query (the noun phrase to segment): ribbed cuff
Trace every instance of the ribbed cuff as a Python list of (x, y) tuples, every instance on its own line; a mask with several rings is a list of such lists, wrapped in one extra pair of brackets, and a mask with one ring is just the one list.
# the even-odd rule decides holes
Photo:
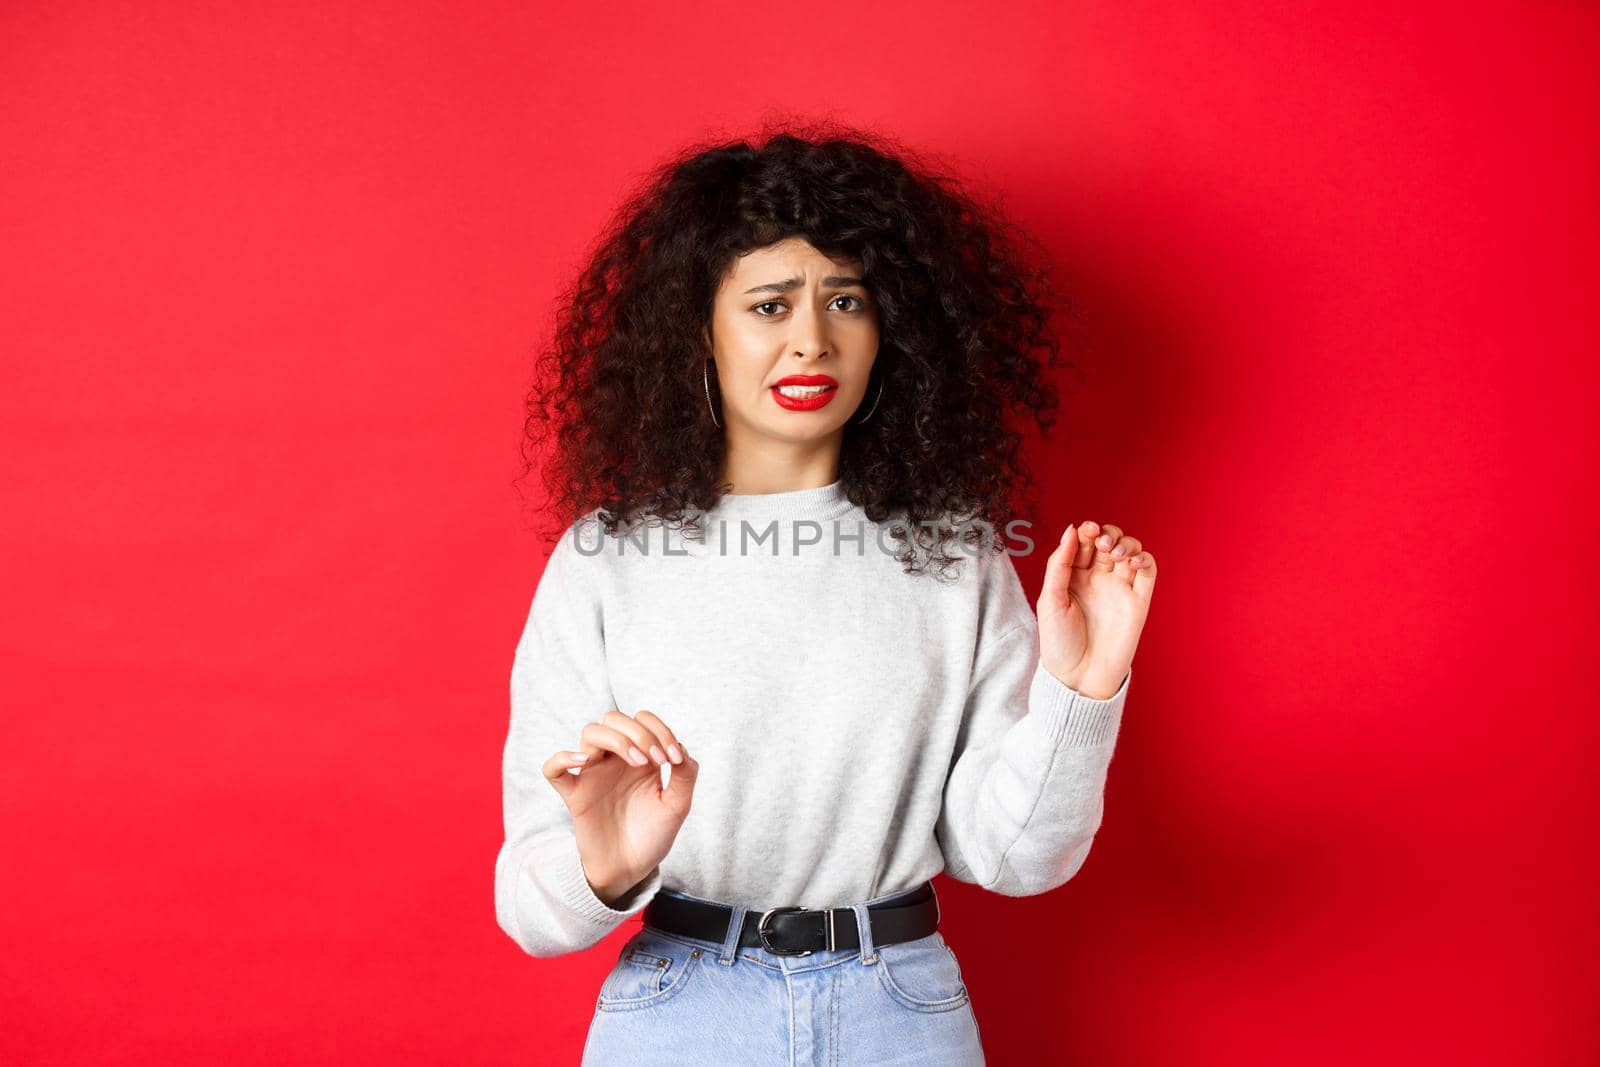
[(1096, 745), (1114, 739), (1118, 731), (1122, 712), (1131, 678), (1131, 668), (1117, 692), (1106, 699), (1091, 699), (1064, 684), (1047, 670), (1041, 662), (1036, 668), (1029, 690), (1029, 717), (1038, 721), (1052, 745)]
[(600, 899), (588, 883), (574, 839), (567, 834), (550, 834), (536, 849), (529, 862), (550, 876), (562, 903), (575, 915), (592, 926), (602, 936), (645, 907), (661, 887), (662, 876), (659, 864), (647, 880), (628, 898), (618, 901), (625, 907), (613, 908)]

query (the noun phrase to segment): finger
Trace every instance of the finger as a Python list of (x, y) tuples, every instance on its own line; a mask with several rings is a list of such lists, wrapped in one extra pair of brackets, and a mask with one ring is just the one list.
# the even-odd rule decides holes
[(608, 725), (592, 722), (585, 725), (581, 732), (582, 744), (579, 751), (602, 750), (616, 754), (623, 762), (633, 766), (642, 767), (650, 765), (650, 760), (637, 746), (632, 737)]
[(660, 747), (664, 752), (667, 760), (674, 764), (682, 763), (682, 756), (677, 737), (670, 727), (653, 712), (646, 710), (641, 710), (635, 713), (635, 718), (654, 733)]
[(1093, 538), (1099, 531), (1099, 526), (1091, 521), (1087, 521), (1078, 525), (1077, 530), (1078, 549), (1072, 561), (1072, 567), (1079, 569), (1087, 568), (1092, 564), (1094, 553)]
[(662, 800), (675, 810), (686, 811), (690, 805), (700, 766), (684, 745), (678, 744), (683, 759), (681, 763), (673, 766), (668, 773), (669, 780), (662, 794)]
[(1131, 580), (1133, 571), (1129, 560), (1139, 552), (1142, 546), (1138, 540), (1128, 535), (1123, 535), (1112, 550), (1111, 557), (1115, 561), (1114, 573), (1125, 580)]
[(1111, 550), (1122, 535), (1122, 530), (1117, 526), (1110, 524), (1102, 524), (1100, 535), (1094, 540), (1095, 552), (1094, 565), (1097, 570), (1108, 571), (1113, 569), (1116, 561), (1111, 557)]
[[(578, 750), (592, 756), (600, 755), (611, 750), (604, 746), (591, 743), (585, 743), (581, 731), (580, 733), (580, 742)], [(610, 709), (613, 711), (617, 709)]]
[(652, 762), (657, 766), (667, 762), (667, 758), (653, 731), (633, 716), (614, 709), (606, 714), (605, 723), (625, 734), (630, 738), (634, 747), (646, 758), (647, 762)]
[(558, 751), (548, 758), (541, 767), (541, 773), (564, 800), (578, 786), (574, 776), (570, 772), (572, 767), (582, 767), (590, 759), (580, 752), (566, 751)]
[(1156, 564), (1153, 555), (1146, 551), (1135, 557), (1135, 566), (1133, 584), (1134, 591), (1147, 601), (1153, 590), (1157, 574)]
[(1048, 556), (1039, 598), (1042, 603), (1064, 603), (1068, 594), (1072, 570), (1072, 562), (1080, 552), (1076, 527), (1068, 525), (1056, 550)]

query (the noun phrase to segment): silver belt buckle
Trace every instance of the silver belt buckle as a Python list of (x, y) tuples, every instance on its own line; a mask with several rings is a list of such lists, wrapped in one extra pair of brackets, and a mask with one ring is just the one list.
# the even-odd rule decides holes
[[(795, 951), (782, 949), (772, 944), (768, 937), (767, 925), (771, 917), (777, 914), (789, 912), (801, 912), (813, 910), (802, 906), (780, 906), (766, 911), (761, 915), (757, 928), (759, 937), (764, 947), (773, 954), (782, 956), (803, 957), (812, 954), (812, 950)], [(835, 947), (834, 917), (832, 909), (826, 909), (826, 949), (830, 951)]]

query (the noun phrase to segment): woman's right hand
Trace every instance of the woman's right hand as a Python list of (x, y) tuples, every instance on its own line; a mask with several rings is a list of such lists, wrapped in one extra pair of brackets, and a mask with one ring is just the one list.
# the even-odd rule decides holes
[[(699, 766), (664, 722), (652, 712), (640, 710), (635, 717), (611, 709), (601, 722), (589, 722), (580, 733), (580, 750), (555, 752), (542, 767), (544, 775), (563, 799), (572, 815), (581, 862), (586, 876), (596, 895), (609, 905), (647, 878), (667, 855), (690, 808)], [(671, 764), (670, 785), (661, 788), (661, 763)], [(643, 764), (634, 761), (630, 748), (643, 754)], [(682, 762), (671, 760), (674, 747)]]

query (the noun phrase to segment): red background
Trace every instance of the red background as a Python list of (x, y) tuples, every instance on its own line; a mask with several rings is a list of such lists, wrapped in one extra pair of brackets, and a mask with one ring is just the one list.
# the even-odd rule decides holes
[(1041, 522), (1118, 521), (1156, 554), (1162, 573), (1093, 854), (1079, 877), (1041, 898), (1007, 899), (941, 878), (947, 924), (995, 1064), (1596, 1063), (1595, 923), (1593, 438), (1597, 216), (1597, 14), (1585, 5), (1194, 4), (807, 5), (285, 4), (263, 6), (55, 2), (0, 9), (0, 238), (6, 679), (0, 1060), (23, 1063), (575, 1063), (600, 981), (632, 923), (590, 952), (552, 961), (527, 958), (495, 925), (492, 895), (510, 659), (544, 556), (511, 486), (529, 353), (549, 323), (550, 301), (632, 178), (681, 143), (789, 113), (882, 128), (944, 158), (1043, 240), (1080, 307), (1082, 373), (1063, 435), (1037, 455), (1050, 480)]

